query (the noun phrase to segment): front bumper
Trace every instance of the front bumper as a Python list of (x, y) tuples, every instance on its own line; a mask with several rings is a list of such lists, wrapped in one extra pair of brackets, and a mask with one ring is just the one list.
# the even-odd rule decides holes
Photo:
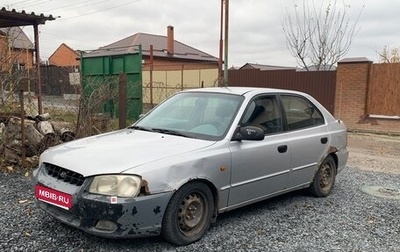
[(88, 233), (109, 238), (125, 238), (134, 237), (155, 236), (160, 234), (163, 216), (168, 203), (174, 191), (150, 195), (140, 196), (133, 198), (117, 198), (109, 196), (97, 195), (88, 193), (86, 189), (91, 182), (91, 179), (87, 179), (79, 186), (67, 183), (49, 175), (43, 169), (39, 169), (35, 172), (33, 181), (34, 185), (38, 185), (62, 192), (71, 195), (72, 204), (68, 210), (36, 199), (37, 206), (58, 220), (66, 224), (82, 230)]
[[(118, 203), (114, 204), (110, 204), (110, 197), (89, 195), (89, 194), (74, 200), (77, 202), (70, 210), (65, 210), (56, 206), (37, 200), (37, 205), (46, 212), (58, 220), (66, 224), (77, 228), (94, 235), (110, 238), (125, 238), (132, 237), (155, 236), (160, 234), (162, 221), (165, 209), (173, 192), (169, 193), (165, 193), (147, 196), (138, 197), (133, 200), (128, 201), (122, 198), (118, 199)], [(109, 224), (110, 228), (105, 228), (104, 224)]]

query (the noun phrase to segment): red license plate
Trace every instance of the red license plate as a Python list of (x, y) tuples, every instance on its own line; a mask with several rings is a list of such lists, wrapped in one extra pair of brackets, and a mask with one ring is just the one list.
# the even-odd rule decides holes
[(35, 196), (38, 200), (57, 206), (67, 210), (71, 208), (72, 206), (72, 196), (68, 194), (55, 190), (39, 185), (36, 185), (35, 188)]

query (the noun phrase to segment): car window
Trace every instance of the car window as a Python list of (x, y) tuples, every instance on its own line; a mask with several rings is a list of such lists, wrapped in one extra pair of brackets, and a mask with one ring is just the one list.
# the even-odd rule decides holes
[(171, 104), (170, 108), (166, 110), (164, 110), (160, 117), (166, 121), (175, 122), (186, 122), (190, 118), (194, 108), (196, 100), (193, 98), (189, 98), (187, 99), (178, 101), (175, 103)]
[(242, 96), (215, 93), (195, 92), (186, 92), (177, 94), (158, 106), (152, 111), (135, 124), (135, 126), (150, 129), (177, 131), (190, 137), (206, 139), (218, 139), (224, 136), (230, 127), (239, 107), (244, 99)]
[(251, 101), (243, 117), (241, 122), (242, 126), (255, 126), (263, 129), (264, 133), (267, 134), (275, 133), (283, 131), (282, 116), (281, 116), (276, 96), (260, 96)]
[(319, 125), (324, 124), (324, 119), (321, 113), (311, 102), (306, 99), (302, 97), (296, 96), (282, 95), (281, 98), (289, 130), (296, 130), (315, 126)]

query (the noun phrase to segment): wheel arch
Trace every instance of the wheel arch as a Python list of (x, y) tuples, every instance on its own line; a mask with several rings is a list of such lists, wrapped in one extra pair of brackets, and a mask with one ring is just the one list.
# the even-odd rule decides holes
[(332, 157), (335, 163), (335, 168), (337, 173), (338, 161), (338, 156), (336, 155), (336, 151), (334, 150), (330, 150), (332, 151), (328, 151), (322, 158), (318, 164), (318, 166), (314, 173), (313, 178), (316, 175), (320, 166), (324, 161), (325, 160), (330, 156)]
[(333, 158), (335, 162), (336, 168), (337, 170), (338, 164), (338, 155), (337, 157), (336, 153), (331, 153), (331, 155)]
[(338, 157), (336, 153), (336, 151), (328, 153), (328, 155), (324, 158), (328, 158), (326, 157), (331, 156), (333, 159), (335, 163), (335, 168), (337, 173), (338, 165), (338, 161), (339, 163), (338, 158)]
[(219, 199), (220, 197), (219, 192), (216, 186), (210, 181), (204, 178), (196, 178), (189, 180), (185, 183), (184, 183), (178, 188), (175, 190), (177, 191), (182, 187), (187, 184), (198, 182), (205, 184), (210, 190), (212, 194), (214, 203), (213, 215), (212, 219), (212, 223), (214, 223), (216, 220), (218, 213)]

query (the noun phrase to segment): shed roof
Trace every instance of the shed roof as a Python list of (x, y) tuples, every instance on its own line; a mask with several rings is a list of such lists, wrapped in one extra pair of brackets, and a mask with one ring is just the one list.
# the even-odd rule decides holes
[(145, 33), (137, 33), (133, 35), (118, 41), (105, 46), (84, 55), (84, 57), (91, 57), (113, 55), (120, 55), (125, 54), (134, 53), (138, 51), (137, 45), (142, 45), (142, 55), (146, 56), (150, 56), (150, 45), (153, 45), (153, 57), (163, 57), (171, 59), (206, 61), (218, 62), (218, 58), (199, 50), (178, 41), (174, 39), (174, 54), (171, 55), (167, 53), (167, 36), (149, 34)]
[(23, 26), (43, 24), (45, 24), (46, 21), (55, 20), (55, 19), (52, 15), (48, 16), (46, 16), (43, 14), (36, 15), (33, 11), (29, 14), (24, 11), (18, 12), (14, 9), (10, 11), (4, 7), (0, 9), (0, 28), (6, 27)]

